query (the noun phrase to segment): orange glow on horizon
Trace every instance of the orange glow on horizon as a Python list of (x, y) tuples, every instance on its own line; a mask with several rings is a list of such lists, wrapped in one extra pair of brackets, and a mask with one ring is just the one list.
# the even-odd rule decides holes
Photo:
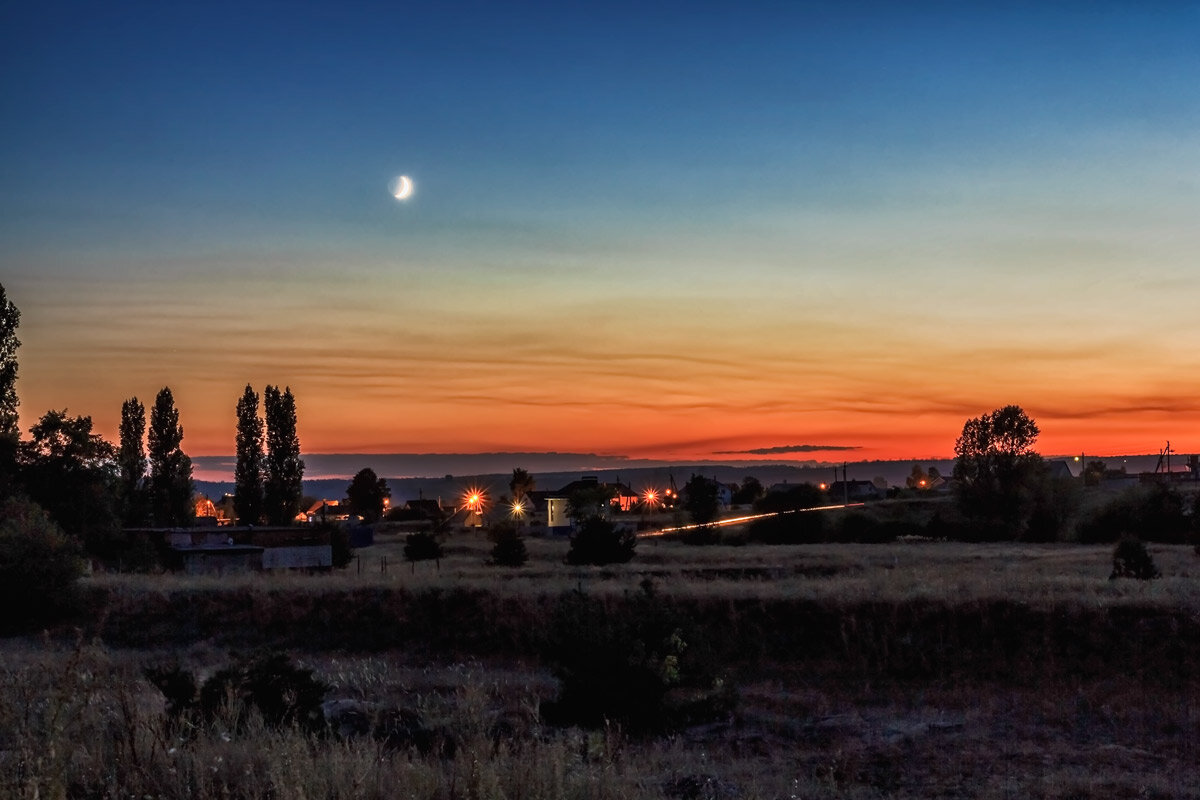
[[(1200, 371), (1189, 368), (1194, 350), (1186, 339), (1145, 344), (1136, 336), (1106, 348), (1054, 340), (1043, 333), (998, 345), (930, 330), (920, 349), (887, 346), (901, 323), (877, 308), (861, 322), (817, 315), (811, 320), (772, 319), (774, 295), (765, 297), (762, 324), (746, 325), (727, 302), (689, 309), (638, 298), (622, 298), (624, 314), (655, 321), (652, 332), (662, 344), (646, 355), (642, 327), (604, 324), (604, 318), (577, 311), (511, 319), (505, 295), (473, 309), (480, 322), (454, 313), (435, 296), (420, 296), (431, 305), (409, 317), (324, 306), (326, 337), (310, 342), (299, 317), (264, 318), (251, 293), (201, 312), (96, 285), (83, 285), (84, 298), (61, 307), (23, 304), (18, 385), (23, 433), (49, 408), (92, 417), (96, 432), (116, 443), (121, 403), (134, 395), (149, 407), (161, 386), (171, 386), (185, 433), (183, 448), (192, 456), (226, 456), (235, 452), (235, 404), (247, 381), (260, 392), (267, 383), (290, 387), (297, 400), (299, 442), (304, 453), (420, 453), (573, 452), (670, 461), (820, 462), (949, 459), (965, 420), (1009, 403), (1020, 404), (1040, 425), (1039, 453), (1117, 455), (1155, 452), (1169, 438), (1181, 453), (1200, 452)], [(247, 337), (259, 327), (275, 331), (246, 346)], [(196, 347), (197, 330), (205, 333), (204, 348)], [(803, 449), (804, 444), (850, 449)], [(407, 343), (398, 354), (391, 342)]]

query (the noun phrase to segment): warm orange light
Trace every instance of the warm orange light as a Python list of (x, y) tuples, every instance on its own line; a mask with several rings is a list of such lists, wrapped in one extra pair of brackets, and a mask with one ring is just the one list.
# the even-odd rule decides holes
[(513, 516), (519, 518), (524, 516), (526, 510), (524, 504), (521, 500), (515, 500), (511, 506), (511, 512)]
[(827, 490), (827, 484), (822, 482), (819, 486), (820, 490), (823, 491)]
[(464, 498), (466, 507), (472, 512), (482, 512), (482, 507), (485, 502), (484, 492), (480, 489), (472, 488), (467, 490)]
[(921, 479), (918, 484), (922, 487), (926, 486), (927, 481), (925, 479)]

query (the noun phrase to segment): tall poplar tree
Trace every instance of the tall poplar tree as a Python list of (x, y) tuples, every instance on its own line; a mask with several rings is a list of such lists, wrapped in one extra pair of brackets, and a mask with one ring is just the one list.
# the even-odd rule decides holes
[(0, 283), (0, 437), (10, 437), (16, 441), (20, 436), (17, 410), (19, 402), (15, 387), (17, 372), (16, 352), (21, 343), (16, 336), (16, 330), (20, 322), (20, 312), (12, 302), (8, 300), (3, 285)]
[(302, 479), (304, 464), (300, 457), (300, 444), (296, 430), (297, 422), (295, 401), (289, 387), (282, 392), (275, 386), (267, 385), (263, 395), (266, 430), (266, 454), (264, 496), (265, 515), (271, 525), (291, 525), (299, 511), (302, 494)]
[(16, 483), (17, 463), (17, 451), (20, 438), (19, 420), (17, 410), (19, 402), (15, 387), (17, 372), (16, 350), (21, 344), (15, 333), (20, 321), (20, 312), (14, 304), (8, 300), (3, 285), (0, 283), (0, 501), (8, 495)]
[(264, 487), (263, 483), (264, 461), (264, 426), (259, 414), (259, 396), (248, 383), (236, 406), (237, 426), (234, 509), (240, 525), (260, 524), (264, 510)]
[(150, 503), (155, 524), (161, 526), (189, 526), (194, 517), (192, 473), (191, 459), (181, 450), (183, 431), (170, 388), (164, 387), (158, 394), (151, 414), (149, 431)]
[(134, 396), (122, 403), (119, 448), (117, 457), (119, 473), (119, 489), (123, 521), (126, 526), (139, 526), (147, 523), (148, 511), (146, 477), (148, 462), (145, 449), (146, 418), (144, 405)]

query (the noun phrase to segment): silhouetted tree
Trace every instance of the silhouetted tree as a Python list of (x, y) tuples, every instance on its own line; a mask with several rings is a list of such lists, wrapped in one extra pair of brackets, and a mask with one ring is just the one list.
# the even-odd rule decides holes
[(488, 536), (493, 545), (491, 553), (491, 563), (502, 566), (518, 567), (524, 565), (528, 558), (528, 554), (524, 539), (521, 535), (517, 525), (510, 522), (500, 522), (490, 528)]
[(1087, 462), (1083, 470), (1083, 476), (1085, 485), (1090, 486), (1097, 486), (1104, 478), (1107, 471), (1105, 463), (1100, 460), (1095, 460)]
[(15, 387), (18, 368), (16, 352), (21, 343), (15, 334), (20, 322), (20, 312), (14, 304), (8, 300), (3, 285), (0, 283), (0, 436), (20, 437), (17, 409), (19, 402)]
[(262, 520), (264, 508), (264, 482), (263, 478), (264, 444), (264, 424), (259, 415), (259, 396), (248, 383), (236, 406), (237, 423), (234, 510), (240, 525), (258, 524)]
[(513, 501), (518, 502), (523, 501), (526, 496), (531, 492), (535, 491), (536, 485), (535, 479), (524, 469), (519, 467), (513, 469), (512, 476), (509, 485)]
[(717, 518), (719, 511), (719, 485), (716, 480), (700, 475), (693, 474), (685, 486), (683, 492), (685, 499), (684, 505), (692, 521), (698, 525), (707, 526)]
[(912, 489), (922, 491), (930, 489), (931, 476), (922, 468), (920, 464), (914, 464), (911, 473), (906, 479), (906, 487)]
[(65, 533), (79, 538), (92, 550), (103, 549), (117, 532), (118, 520), (114, 499), (117, 485), (116, 448), (92, 431), (92, 419), (86, 416), (70, 417), (63, 411), (48, 411), (30, 430), (32, 440), (20, 444), (20, 476), (29, 498), (43, 508)]
[(955, 445), (956, 462), (954, 469), (958, 503), (962, 512), (976, 524), (980, 538), (1021, 538), (1026, 531), (1038, 485), (1048, 479), (1048, 471), (1041, 457), (1032, 449), (1039, 434), (1038, 426), (1019, 406), (1010, 405), (967, 421)]
[(267, 385), (263, 396), (266, 427), (266, 443), (267, 449), (265, 467), (264, 508), (268, 522), (273, 525), (284, 525), (291, 524), (299, 512), (299, 506), (302, 495), (302, 480), (304, 464), (300, 457), (300, 445), (297, 433), (297, 417), (294, 397), (288, 387), (281, 393), (278, 387)]
[(731, 502), (736, 505), (751, 505), (758, 501), (765, 493), (764, 488), (759, 480), (752, 476), (747, 476), (731, 497)]
[(608, 512), (616, 489), (605, 485), (595, 484), (576, 489), (568, 499), (567, 515), (577, 524), (593, 517), (604, 517)]
[(371, 468), (364, 468), (354, 476), (346, 491), (346, 498), (350, 513), (360, 515), (366, 523), (375, 522), (382, 517), (386, 500), (392, 495), (385, 479), (379, 478)]
[(602, 565), (613, 563), (626, 563), (633, 558), (636, 546), (636, 534), (632, 531), (617, 527), (610, 521), (599, 516), (591, 516), (578, 523), (577, 529), (571, 540), (565, 562), (575, 565), (591, 564)]
[(3, 285), (0, 283), (0, 499), (7, 496), (15, 487), (17, 464), (17, 449), (20, 438), (18, 410), (19, 400), (15, 387), (18, 368), (16, 352), (21, 343), (15, 334), (20, 322), (20, 312), (12, 302), (8, 300)]
[(151, 414), (149, 428), (150, 503), (152, 516), (157, 526), (189, 526), (194, 518), (192, 471), (191, 459), (180, 449), (184, 433), (179, 421), (179, 414), (169, 387), (164, 387), (158, 394)]
[(826, 498), (823, 492), (816, 486), (807, 483), (788, 485), (785, 489), (771, 491), (763, 496), (755, 505), (755, 510), (763, 513), (793, 511), (820, 506), (826, 502)]
[(119, 471), (119, 490), (123, 522), (127, 526), (135, 527), (146, 524), (149, 510), (146, 481), (148, 462), (145, 449), (146, 421), (145, 408), (137, 398), (133, 397), (123, 402), (121, 414), (119, 450), (117, 459)]

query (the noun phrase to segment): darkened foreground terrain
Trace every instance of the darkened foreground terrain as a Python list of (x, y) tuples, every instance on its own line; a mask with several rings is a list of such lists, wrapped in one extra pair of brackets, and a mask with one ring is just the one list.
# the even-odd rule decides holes
[(934, 544), (690, 547), (674, 542), (641, 542), (633, 563), (604, 568), (564, 566), (565, 543), (530, 539), (528, 565), (514, 569), (487, 565), (489, 542), (466, 534), (448, 541), (443, 561), (402, 565), (399, 541), (366, 549), (347, 571), (330, 575), (208, 577), (97, 575), (83, 580), (84, 614), (43, 637), (5, 640), (0, 681), (0, 779), (4, 795), (92, 797), (673, 797), (1200, 797), (1200, 560), (1188, 546), (1152, 546), (1161, 579), (1110, 581), (1112, 547)]

